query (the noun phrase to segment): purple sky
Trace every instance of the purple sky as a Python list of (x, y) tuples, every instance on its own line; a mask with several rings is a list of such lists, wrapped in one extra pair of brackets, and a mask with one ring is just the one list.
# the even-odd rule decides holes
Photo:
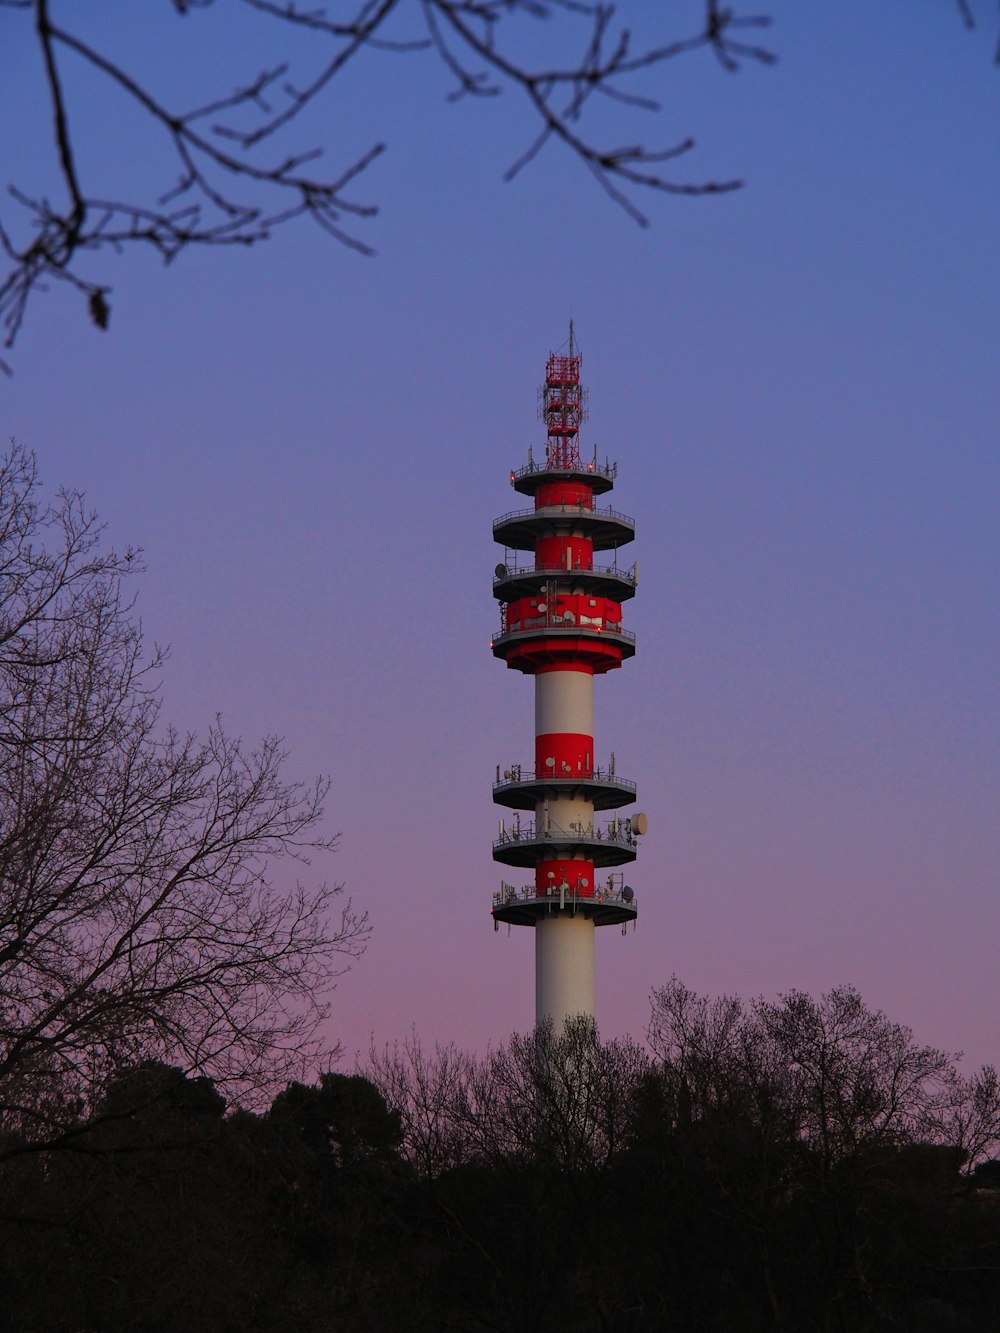
[[(518, 503), (507, 474), (544, 441), (534, 405), (546, 358), (575, 319), (592, 413), (583, 438), (620, 463), (613, 503), (636, 518), (641, 585), (626, 611), (638, 656), (596, 684), (597, 750), (636, 782), (651, 827), (632, 875), (641, 910), (635, 934), (598, 933), (598, 1021), (604, 1033), (644, 1035), (650, 989), (676, 973), (695, 990), (750, 994), (851, 984), (922, 1038), (980, 1061), (1000, 1059), (1000, 905), (997, 356), (1000, 345), (1000, 81), (989, 27), (968, 34), (949, 0), (810, 5), (770, 3), (779, 65), (727, 75), (706, 52), (662, 74), (663, 117), (629, 119), (621, 137), (700, 141), (678, 177), (744, 176), (742, 193), (706, 199), (645, 198), (652, 225), (642, 232), (604, 197), (579, 165), (550, 147), (510, 186), (500, 177), (530, 138), (530, 120), (512, 98), (449, 106), (449, 80), (430, 57), (374, 57), (331, 94), (313, 131), (348, 156), (384, 135), (390, 149), (354, 192), (382, 206), (364, 233), (380, 253), (367, 261), (302, 225), (250, 253), (188, 255), (167, 271), (147, 255), (108, 259), (99, 273), (114, 285), (110, 332), (92, 331), (77, 297), (60, 290), (35, 300), (0, 394), (3, 430), (36, 449), (45, 481), (84, 488), (120, 543), (146, 547), (140, 607), (149, 636), (173, 647), (163, 686), (167, 717), (201, 730), (217, 710), (243, 736), (285, 735), (295, 774), (332, 774), (329, 828), (343, 832), (337, 856), (318, 872), (341, 881), (375, 926), (368, 954), (339, 985), (331, 1030), (349, 1055), (409, 1033), (480, 1049), (533, 1021), (532, 934), (491, 929), (493, 770), (532, 757), (532, 684), (492, 659), (491, 519)], [(161, 88), (178, 60), (195, 96), (227, 89), (266, 63), (250, 32), (227, 28), (226, 6), (153, 25), (146, 7), (106, 0), (93, 22)], [(0, 54), (6, 180), (54, 190), (42, 153), (37, 62), (22, 16), (6, 14)], [(155, 160), (155, 140), (87, 80), (74, 128), (81, 158), (100, 180)]]

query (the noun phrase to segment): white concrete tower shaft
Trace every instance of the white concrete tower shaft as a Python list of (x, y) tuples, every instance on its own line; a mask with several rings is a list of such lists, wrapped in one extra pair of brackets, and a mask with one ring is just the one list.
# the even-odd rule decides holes
[[(595, 1001), (595, 924), (592, 915), (561, 912), (538, 919), (535, 932), (536, 966), (536, 1023), (550, 1020), (555, 1028), (561, 1028), (567, 1018), (581, 1014), (593, 1017)], [(535, 677), (536, 770), (592, 768), (594, 724), (594, 678), (591, 671), (572, 666), (540, 670)], [(594, 832), (594, 802), (575, 788), (565, 787), (540, 796), (536, 804), (536, 825), (550, 836), (583, 831)], [(564, 865), (544, 874), (558, 874), (557, 890), (587, 888), (575, 881), (593, 878), (593, 868), (582, 851), (572, 857), (586, 867), (586, 871), (566, 874)]]

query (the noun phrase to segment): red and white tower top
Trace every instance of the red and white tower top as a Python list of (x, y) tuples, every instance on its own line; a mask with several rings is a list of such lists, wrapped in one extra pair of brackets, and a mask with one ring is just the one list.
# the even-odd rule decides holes
[[(581, 361), (571, 327), (566, 354), (550, 355), (539, 405), (547, 436), (544, 464), (532, 461), (509, 476), (514, 490), (534, 498), (533, 508), (510, 511), (493, 524), (494, 538), (505, 546), (503, 561), (496, 567), (493, 591), (501, 606), (501, 627), (491, 643), (494, 655), (535, 680), (535, 756), (531, 769), (516, 763), (496, 775), (494, 802), (514, 812), (511, 822), (501, 821), (493, 859), (507, 866), (532, 869), (533, 883), (520, 887), (504, 881), (492, 904), (493, 922), (534, 927), (536, 944), (536, 1019), (561, 1026), (570, 1015), (594, 1013), (594, 927), (631, 922), (637, 915), (635, 896), (620, 868), (635, 860), (637, 836), (645, 832), (645, 815), (622, 818), (617, 811), (635, 800), (635, 784), (617, 775), (613, 753), (603, 767), (595, 763), (593, 681), (634, 655), (634, 636), (622, 627), (622, 602), (635, 595), (637, 568), (619, 566), (618, 551), (634, 539), (633, 520), (594, 500), (614, 487), (617, 465), (582, 460), (579, 433), (586, 416), (586, 398), (580, 382)], [(595, 566), (594, 552), (611, 552), (611, 558)], [(594, 816), (612, 812), (601, 825)]]

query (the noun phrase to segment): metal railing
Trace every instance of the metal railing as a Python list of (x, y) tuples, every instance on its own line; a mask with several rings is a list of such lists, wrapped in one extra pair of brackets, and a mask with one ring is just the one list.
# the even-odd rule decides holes
[(507, 566), (505, 561), (506, 571), (504, 575), (495, 577), (493, 583), (494, 587), (512, 578), (527, 574), (538, 575), (554, 579), (563, 579), (576, 574), (592, 574), (619, 578), (634, 586), (637, 581), (637, 562), (626, 569), (620, 569), (616, 563), (606, 566), (548, 566), (526, 565), (520, 566), (515, 563)]
[(508, 771), (510, 775), (494, 782), (493, 789), (495, 791), (508, 786), (539, 781), (551, 782), (555, 780), (606, 782), (633, 792), (637, 790), (636, 782), (618, 776), (612, 766), (605, 769), (598, 767), (585, 772), (567, 773), (546, 772), (540, 775), (534, 770), (527, 770), (518, 765), (512, 765)]
[(549, 902), (554, 899), (572, 903), (582, 903), (586, 904), (603, 903), (621, 904), (632, 909), (637, 906), (637, 897), (632, 889), (610, 887), (606, 884), (595, 886), (594, 893), (584, 894), (568, 887), (564, 889), (551, 887), (543, 894), (538, 894), (535, 885), (518, 886), (503, 883), (501, 889), (492, 894), (494, 908), (519, 903)]
[(555, 513), (564, 514), (568, 516), (583, 515), (614, 519), (634, 528), (634, 520), (629, 516), (610, 507), (601, 508), (587, 505), (583, 501), (572, 504), (550, 505), (539, 508), (531, 508), (509, 511), (493, 521), (494, 528), (515, 518), (524, 518), (536, 515), (549, 517)]
[(617, 824), (613, 821), (603, 828), (580, 822), (565, 828), (552, 823), (547, 829), (537, 829), (533, 820), (511, 826), (501, 825), (501, 834), (493, 843), (494, 849), (517, 843), (529, 843), (542, 842), (563, 843), (570, 840), (601, 841), (633, 849), (637, 847), (637, 837), (627, 820), (619, 820)]
[(568, 469), (552, 464), (547, 460), (543, 463), (537, 463), (532, 459), (529, 463), (511, 473), (511, 481), (540, 472), (579, 471), (604, 477), (612, 481), (617, 478), (617, 464), (606, 461), (603, 465), (596, 463), (580, 464), (580, 466)]
[(634, 642), (636, 637), (634, 633), (624, 629), (620, 623), (588, 624), (581, 624), (574, 619), (569, 621), (563, 616), (548, 611), (542, 615), (529, 617), (522, 621), (515, 621), (512, 626), (507, 624), (506, 617), (502, 615), (499, 632), (494, 635), (492, 641), (516, 636), (536, 633), (540, 630), (566, 633), (596, 635), (606, 634)]

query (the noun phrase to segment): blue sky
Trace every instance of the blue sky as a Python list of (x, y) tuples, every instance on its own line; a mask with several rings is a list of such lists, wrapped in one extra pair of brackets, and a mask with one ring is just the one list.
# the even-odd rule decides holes
[[(77, 296), (59, 289), (35, 300), (0, 391), (4, 430), (37, 450), (46, 482), (84, 488), (118, 541), (147, 549), (139, 606), (150, 638), (172, 645), (164, 682), (165, 713), (181, 727), (203, 728), (217, 710), (235, 733), (284, 735), (293, 773), (332, 775), (329, 827), (342, 833), (338, 854), (316, 873), (342, 881), (376, 928), (370, 948), (336, 993), (331, 1032), (351, 1053), (408, 1034), (480, 1048), (533, 1020), (531, 935), (491, 930), (493, 770), (531, 756), (532, 685), (491, 659), (491, 519), (513, 505), (507, 477), (542, 440), (534, 402), (546, 358), (575, 319), (592, 413), (583, 438), (620, 463), (614, 504), (636, 518), (641, 587), (627, 610), (638, 656), (597, 684), (597, 753), (613, 749), (651, 822), (633, 877), (641, 910), (635, 934), (603, 931), (598, 943), (598, 1020), (606, 1033), (644, 1033), (649, 990), (675, 973), (696, 990), (753, 994), (851, 984), (926, 1040), (984, 1061), (1000, 1055), (996, 997), (1000, 912), (997, 355), (1000, 340), (998, 108), (991, 11), (970, 34), (950, 3), (768, 5), (778, 65), (727, 73), (703, 52), (645, 79), (664, 111), (614, 124), (614, 134), (668, 144), (693, 133), (699, 146), (677, 169), (683, 179), (743, 178), (741, 192), (708, 198), (645, 197), (650, 227), (638, 229), (569, 157), (550, 146), (509, 185), (501, 176), (531, 137), (529, 115), (512, 97), (449, 105), (449, 80), (432, 58), (375, 55), (335, 88), (295, 143), (322, 139), (337, 162), (384, 136), (390, 147), (354, 191), (381, 206), (363, 233), (379, 253), (363, 259), (302, 223), (249, 252), (187, 254), (166, 270), (146, 254), (105, 257), (94, 271), (113, 285), (110, 331), (92, 330)], [(224, 90), (265, 63), (259, 35), (223, 6), (184, 18), (108, 2), (89, 29), (161, 89)], [(35, 52), (13, 11), (3, 19), (4, 179), (54, 192)], [(75, 143), (96, 180), (144, 180), (162, 159), (149, 128), (70, 69)]]

